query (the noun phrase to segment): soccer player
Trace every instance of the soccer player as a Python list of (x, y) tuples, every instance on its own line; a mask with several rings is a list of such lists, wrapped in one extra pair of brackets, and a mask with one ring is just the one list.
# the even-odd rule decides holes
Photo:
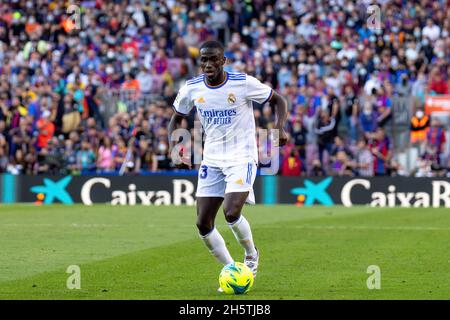
[[(206, 136), (202, 161), (200, 165), (196, 195), (197, 203), (197, 226), (201, 238), (213, 256), (224, 265), (234, 262), (219, 231), (215, 227), (215, 218), (222, 203), (226, 221), (237, 240), (245, 250), (244, 262), (256, 276), (259, 258), (259, 253), (254, 243), (249, 222), (241, 213), (244, 203), (255, 204), (253, 185), (257, 170), (258, 156), (252, 101), (262, 104), (273, 101), (276, 112), (276, 120), (275, 129), (279, 130), (279, 146), (285, 145), (287, 136), (283, 128), (287, 117), (287, 104), (285, 99), (269, 87), (255, 78), (244, 73), (235, 73), (223, 71), (226, 60), (222, 43), (215, 41), (207, 41), (200, 47), (200, 66), (203, 74), (187, 81), (180, 90), (173, 104), (175, 111), (169, 125), (169, 133), (170, 149), (173, 150), (173, 145), (172, 134), (177, 128), (182, 119), (188, 115), (195, 105), (197, 112)], [(191, 167), (191, 158), (181, 155), (183, 165)]]

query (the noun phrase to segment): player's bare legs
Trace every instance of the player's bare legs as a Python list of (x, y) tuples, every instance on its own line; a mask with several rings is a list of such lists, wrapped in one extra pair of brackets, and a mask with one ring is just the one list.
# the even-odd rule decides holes
[(234, 235), (237, 240), (245, 250), (245, 257), (244, 262), (252, 271), (255, 277), (257, 271), (259, 255), (254, 244), (251, 229), (249, 223), (241, 213), (243, 207), (250, 192), (233, 192), (225, 194), (224, 205), (224, 211), (225, 217)]
[(197, 197), (197, 226), (201, 239), (202, 239), (212, 255), (221, 263), (225, 265), (234, 262), (227, 248), (223, 238), (215, 227), (214, 222), (218, 211), (223, 201), (223, 197)]
[(244, 205), (249, 194), (249, 192), (233, 192), (225, 194), (223, 211), (224, 209), (225, 218), (228, 223), (232, 223), (238, 220), (241, 216), (241, 211)]

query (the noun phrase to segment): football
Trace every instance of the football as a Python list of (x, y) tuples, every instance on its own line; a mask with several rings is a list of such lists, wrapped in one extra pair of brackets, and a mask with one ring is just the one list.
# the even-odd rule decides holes
[(219, 281), (220, 287), (224, 293), (229, 294), (245, 294), (252, 288), (254, 280), (253, 274), (249, 268), (243, 263), (239, 262), (234, 262), (223, 267), (219, 276)]

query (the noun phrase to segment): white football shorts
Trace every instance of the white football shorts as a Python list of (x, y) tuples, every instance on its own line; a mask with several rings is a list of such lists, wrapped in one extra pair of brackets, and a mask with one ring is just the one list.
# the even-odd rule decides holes
[(256, 177), (257, 169), (256, 161), (252, 161), (245, 164), (226, 167), (212, 167), (205, 165), (202, 163), (199, 169), (198, 181), (196, 195), (198, 197), (224, 197), (225, 194), (235, 192), (250, 192), (245, 203), (255, 204), (255, 197), (253, 189), (253, 184)]

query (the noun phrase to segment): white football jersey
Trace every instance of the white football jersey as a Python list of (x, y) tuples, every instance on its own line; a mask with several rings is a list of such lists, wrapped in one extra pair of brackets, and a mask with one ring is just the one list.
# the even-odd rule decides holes
[(244, 73), (236, 73), (226, 72), (226, 78), (222, 84), (215, 86), (208, 85), (203, 74), (187, 81), (180, 90), (174, 102), (174, 108), (179, 114), (187, 115), (195, 105), (206, 136), (203, 154), (203, 164), (215, 167), (227, 167), (250, 162), (251, 160), (258, 161), (258, 155), (256, 139), (256, 132), (252, 101), (263, 104), (272, 97), (273, 91), (270, 87), (262, 83), (257, 79)]

